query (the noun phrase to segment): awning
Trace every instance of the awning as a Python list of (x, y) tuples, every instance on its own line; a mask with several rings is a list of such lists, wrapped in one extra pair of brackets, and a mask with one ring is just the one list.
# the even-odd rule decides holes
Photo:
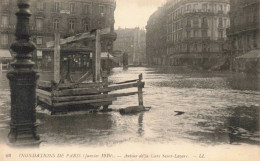
[(260, 59), (260, 49), (258, 50), (253, 50), (241, 56), (235, 58), (238, 59)]
[(0, 49), (0, 58), (10, 58), (11, 60), (12, 56), (9, 50), (5, 49)]
[[(101, 59), (107, 59), (108, 57), (109, 54), (109, 59), (114, 59), (114, 56), (113, 56), (107, 52), (101, 52)], [(90, 53), (90, 58), (92, 58), (92, 53)]]

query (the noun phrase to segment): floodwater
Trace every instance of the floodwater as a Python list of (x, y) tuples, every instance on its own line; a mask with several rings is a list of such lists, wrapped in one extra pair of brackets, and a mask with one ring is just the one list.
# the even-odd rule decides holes
[[(37, 122), (39, 123), (38, 132), (42, 140), (44, 145), (69, 145), (100, 146), (105, 145), (110, 146), (127, 143), (134, 143), (155, 144), (160, 143), (177, 145), (183, 143), (188, 143), (206, 145), (220, 145), (238, 144), (259, 145), (260, 141), (259, 123), (260, 97), (260, 83), (258, 78), (227, 72), (211, 72), (193, 71), (189, 69), (181, 68), (151, 68), (139, 67), (126, 70), (119, 68), (114, 68), (109, 79), (110, 82), (117, 82), (132, 79), (137, 79), (139, 73), (143, 73), (145, 83), (144, 94), (144, 105), (153, 108), (148, 112), (131, 115), (121, 115), (117, 112), (91, 114), (80, 112), (57, 116), (51, 116), (48, 111), (37, 108)], [(2, 72), (0, 76), (0, 141), (4, 142), (9, 131), (10, 111), (10, 93), (6, 73)], [(117, 99), (110, 108), (117, 109), (139, 104), (137, 96), (129, 96)], [(41, 78), (46, 80), (50, 78), (51, 73), (43, 73)], [(179, 115), (174, 111), (180, 111), (185, 113)], [(138, 90), (135, 88), (130, 91)]]

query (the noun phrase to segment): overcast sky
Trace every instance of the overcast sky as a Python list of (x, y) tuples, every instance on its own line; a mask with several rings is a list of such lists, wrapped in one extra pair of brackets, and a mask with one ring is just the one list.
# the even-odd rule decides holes
[(160, 6), (162, 5), (165, 0), (116, 0), (117, 4), (115, 12), (115, 29), (119, 28), (117, 27), (126, 28), (130, 28), (137, 27), (144, 28), (146, 25), (147, 21), (152, 13)]

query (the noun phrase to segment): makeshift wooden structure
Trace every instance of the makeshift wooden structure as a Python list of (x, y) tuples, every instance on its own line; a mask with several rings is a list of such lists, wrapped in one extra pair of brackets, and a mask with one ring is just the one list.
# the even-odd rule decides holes
[[(96, 33), (95, 38), (90, 34), (85, 34), (81, 39), (88, 39), (93, 41), (94, 38), (95, 43), (93, 46), (93, 58), (92, 60), (93, 68), (92, 72), (88, 72), (81, 77), (78, 81), (73, 82), (69, 79), (70, 75), (70, 70), (67, 71), (66, 77), (61, 77), (60, 74), (60, 44), (65, 43), (63, 42), (70, 43), (76, 41), (72, 38), (68, 38), (65, 40), (59, 40), (59, 36), (60, 35), (56, 34), (54, 43), (47, 43), (50, 48), (54, 45), (54, 70), (54, 81), (39, 81), (38, 85), (38, 89), (36, 90), (38, 103), (41, 106), (50, 110), (52, 114), (62, 113), (66, 113), (70, 111), (86, 110), (93, 109), (98, 109), (102, 106), (103, 107), (102, 111), (109, 111), (108, 106), (119, 97), (134, 95), (138, 94), (139, 107), (144, 110), (143, 102), (142, 87), (143, 89), (145, 84), (142, 80), (142, 74), (140, 74), (138, 79), (130, 80), (113, 84), (108, 84), (108, 79), (107, 72), (101, 71), (100, 64), (100, 51), (101, 53), (100, 39), (101, 31), (97, 30)], [(113, 94), (109, 92), (136, 87), (139, 89), (135, 92), (119, 93), (115, 93)], [(84, 80), (91, 75), (93, 76), (93, 82), (84, 83)], [(77, 37), (76, 38), (78, 40), (82, 40)], [(120, 112), (123, 113), (128, 113), (126, 112)], [(66, 79), (68, 81), (63, 81)]]

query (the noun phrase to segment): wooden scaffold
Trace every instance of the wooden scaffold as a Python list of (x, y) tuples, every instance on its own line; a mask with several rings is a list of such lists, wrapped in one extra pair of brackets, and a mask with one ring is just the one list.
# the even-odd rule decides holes
[[(63, 39), (60, 39), (60, 34), (55, 34), (55, 41), (47, 43), (47, 48), (54, 47), (54, 81), (39, 81), (37, 91), (37, 100), (39, 105), (50, 110), (52, 114), (62, 113), (66, 113), (70, 111), (74, 111), (94, 109), (96, 111), (104, 111), (102, 112), (112, 111), (108, 107), (119, 97), (134, 95), (138, 94), (138, 99), (139, 105), (131, 107), (123, 108), (119, 110), (121, 114), (133, 113), (142, 111), (146, 111), (150, 109), (143, 105), (143, 89), (145, 84), (142, 80), (142, 74), (140, 74), (138, 79), (130, 80), (125, 81), (112, 84), (108, 84), (108, 76), (106, 71), (102, 71), (101, 66), (101, 44), (100, 42), (101, 36), (110, 33), (109, 29), (104, 29), (100, 30), (96, 30), (95, 34), (91, 33), (85, 33)], [(76, 42), (81, 40), (86, 40), (90, 42), (94, 42), (92, 53), (92, 72), (88, 72), (82, 76), (78, 81), (72, 82), (70, 78), (70, 70), (68, 67), (67, 73), (64, 78), (60, 73), (60, 45)], [(116, 93), (109, 93), (111, 92), (130, 88), (134, 88), (135, 86), (138, 90), (136, 92)], [(92, 75), (92, 82), (83, 82)], [(99, 109), (102, 105), (103, 109)]]

